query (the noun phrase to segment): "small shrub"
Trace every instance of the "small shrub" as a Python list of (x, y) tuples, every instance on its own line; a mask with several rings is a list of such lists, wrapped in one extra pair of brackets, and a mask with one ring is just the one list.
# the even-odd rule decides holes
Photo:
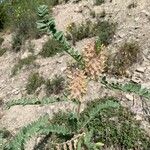
[(0, 57), (8, 50), (6, 48), (0, 48)]
[(5, 146), (4, 145), (8, 144), (8, 143), (12, 137), (12, 135), (9, 131), (4, 128), (0, 128), (0, 149), (2, 150), (6, 149), (4, 148)]
[(63, 47), (59, 42), (54, 39), (49, 39), (43, 46), (43, 48), (41, 52), (39, 54), (45, 58), (47, 57), (51, 57), (57, 54), (57, 53), (61, 53), (63, 51)]
[(137, 62), (139, 57), (140, 51), (140, 49), (137, 43), (133, 42), (134, 43), (126, 43), (120, 47), (119, 51), (118, 51), (114, 57), (110, 63), (109, 61), (108, 67), (111, 63), (112, 65), (112, 66), (109, 70), (108, 68), (108, 72), (111, 71), (109, 72), (115, 75), (119, 75), (121, 76), (126, 75), (126, 71), (135, 63)]
[(4, 38), (0, 37), (0, 47), (4, 41)]
[(47, 95), (55, 94), (56, 95), (61, 94), (61, 93), (64, 89), (64, 85), (65, 87), (64, 82), (64, 78), (60, 76), (56, 76), (53, 80), (47, 80), (46, 83), (46, 91)]
[(95, 5), (100, 5), (104, 3), (106, 1), (104, 0), (95, 0)]
[(29, 76), (27, 86), (26, 84), (26, 89), (28, 94), (33, 94), (37, 88), (41, 86), (43, 83), (44, 85), (45, 80), (44, 82), (44, 78), (39, 75), (39, 73), (31, 73)]
[(21, 49), (21, 47), (23, 43), (24, 39), (23, 35), (19, 34), (19, 32), (17, 33), (13, 36), (13, 38), (12, 42), (13, 40), (12, 45), (12, 50), (15, 52), (19, 52)]
[[(139, 149), (147, 150), (150, 145), (150, 138), (146, 133), (145, 131), (140, 128), (140, 123), (134, 119), (134, 114), (129, 111), (128, 109), (121, 107), (119, 109), (107, 108), (109, 109), (104, 109), (96, 115), (96, 117), (91, 120), (88, 125), (88, 129), (91, 130), (93, 129), (94, 131), (93, 141), (98, 142), (100, 141), (105, 144), (106, 147), (110, 147), (113, 146), (118, 148), (115, 149), (136, 149), (138, 146), (138, 150)], [(84, 110), (81, 114), (81, 119), (83, 114), (88, 114), (88, 113), (91, 108), (96, 106), (99, 100), (97, 100), (97, 101), (89, 103), (88, 104), (88, 108)]]
[[(89, 38), (94, 36), (98, 36), (100, 44), (102, 44), (106, 45), (110, 44), (111, 40), (112, 40), (113, 36), (115, 33), (116, 25), (113, 23), (111, 23), (107, 21), (99, 21), (98, 19), (97, 23), (93, 23), (90, 21), (84, 22), (86, 23), (81, 23), (80, 25), (76, 25), (75, 23), (70, 24), (67, 28), (67, 34), (66, 36), (69, 41), (71, 39), (73, 42), (74, 45), (75, 43), (76, 42), (85, 38)], [(104, 15), (106, 14), (101, 14)]]
[(19, 60), (17, 64), (16, 63), (12, 70), (12, 76), (18, 74), (16, 73), (24, 67), (24, 66), (35, 65), (34, 61), (36, 58), (36, 56), (28, 56), (27, 58), (21, 59)]
[(116, 24), (108, 22), (109, 21), (99, 21), (95, 27), (95, 35), (99, 36), (98, 37), (98, 40), (100, 44), (103, 44), (107, 46), (109, 44), (110, 44), (115, 33), (116, 25)]
[(71, 23), (67, 28), (67, 34), (66, 36), (69, 41), (71, 39), (73, 42), (74, 45), (75, 43), (76, 42), (85, 38), (92, 37), (93, 35), (93, 25), (91, 21), (88, 21), (84, 23), (83, 22), (79, 25), (74, 24), (76, 23)]
[(28, 51), (32, 53), (33, 54), (34, 54), (34, 50), (35, 46), (30, 40), (28, 43)]
[(7, 15), (4, 3), (2, 1), (0, 4), (0, 32), (3, 28), (4, 29), (6, 21), (7, 21)]
[(66, 3), (70, 0), (50, 0), (49, 3), (49, 5), (54, 6), (64, 3)]
[(132, 3), (128, 5), (128, 9), (136, 8), (137, 7), (137, 3), (133, 3), (135, 2)]
[(96, 14), (94, 10), (91, 10), (90, 12), (90, 16), (93, 18), (97, 17), (96, 16)]

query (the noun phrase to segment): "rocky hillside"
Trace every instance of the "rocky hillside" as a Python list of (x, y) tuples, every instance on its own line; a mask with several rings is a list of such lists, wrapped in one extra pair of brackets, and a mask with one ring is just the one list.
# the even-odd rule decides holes
[[(71, 111), (76, 109), (76, 105), (70, 101), (55, 103), (46, 106), (36, 105), (28, 105), (24, 106), (20, 105), (13, 106), (9, 109), (5, 109), (5, 104), (15, 99), (30, 98), (37, 98), (41, 99), (47, 97), (61, 95), (60, 92), (66, 83), (66, 70), (70, 64), (74, 63), (74, 60), (65, 52), (57, 52), (51, 57), (44, 57), (39, 53), (42, 53), (44, 45), (49, 41), (50, 37), (46, 34), (36, 39), (26, 39), (24, 43), (21, 46), (19, 52), (13, 52), (12, 47), (15, 33), (14, 33), (9, 30), (0, 31), (0, 38), (4, 39), (1, 45), (1, 49), (6, 49), (6, 51), (0, 58), (0, 117), (1, 121), (0, 125), (8, 130), (14, 135), (19, 131), (19, 129), (31, 122), (36, 120), (41, 116), (47, 113), (52, 117), (54, 113), (63, 110)], [(53, 15), (55, 19), (58, 30), (63, 31), (66, 35), (71, 34), (69, 26), (75, 25), (79, 26), (89, 21), (93, 24), (99, 21), (108, 22), (115, 24), (115, 32), (111, 38), (111, 41), (106, 44), (106, 48), (109, 56), (108, 59), (107, 69), (102, 74), (106, 75), (110, 81), (124, 83), (131, 81), (140, 84), (144, 88), (150, 89), (150, 5), (149, 0), (105, 0), (105, 2), (100, 5), (96, 5), (92, 0), (81, 0), (78, 2), (71, 0), (69, 2), (57, 5), (52, 8)], [(81, 110), (83, 110), (87, 101), (90, 101), (107, 96), (117, 97), (123, 107), (126, 107), (135, 114), (136, 120), (141, 121), (140, 126), (146, 130), (146, 133), (150, 135), (150, 101), (142, 98), (142, 97), (132, 93), (128, 93), (117, 90), (113, 91), (107, 88), (99, 81), (89, 80), (87, 91), (83, 98), (81, 105)], [(93, 29), (91, 33), (92, 36), (86, 36), (82, 38), (74, 37), (69, 40), (72, 45), (82, 54), (85, 46), (95, 40), (96, 36)], [(48, 88), (53, 83), (49, 82), (56, 78), (63, 77), (62, 88), (60, 83), (55, 86), (59, 89)], [(38, 139), (34, 139), (28, 144), (26, 149), (31, 150), (34, 143), (38, 141)], [(129, 44), (129, 55), (125, 51), (125, 43)], [(117, 68), (116, 60), (122, 64), (122, 68)], [(138, 56), (134, 55), (139, 49)], [(136, 52), (130, 52), (136, 48)], [(38, 85), (36, 89), (35, 85)]]

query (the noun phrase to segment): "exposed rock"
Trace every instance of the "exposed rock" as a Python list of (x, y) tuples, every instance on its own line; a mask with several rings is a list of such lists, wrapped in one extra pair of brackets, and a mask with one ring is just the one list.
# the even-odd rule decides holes
[(32, 53), (27, 51), (25, 51), (21, 56), (21, 57), (19, 58), (24, 59), (32, 55)]
[(126, 98), (131, 101), (133, 101), (134, 98), (133, 95), (129, 94), (126, 94)]
[(140, 73), (144, 73), (144, 72), (146, 68), (144, 67), (139, 67), (135, 70)]

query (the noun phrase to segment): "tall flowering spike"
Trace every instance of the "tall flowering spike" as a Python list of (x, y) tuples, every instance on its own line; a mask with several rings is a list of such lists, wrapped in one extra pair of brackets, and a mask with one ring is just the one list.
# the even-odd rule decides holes
[(69, 79), (69, 82), (68, 89), (70, 92), (70, 98), (73, 99), (79, 99), (77, 100), (81, 101), (84, 94), (86, 93), (87, 89), (87, 83), (85, 74), (83, 70), (76, 69), (72, 69), (74, 70), (68, 71), (67, 75)]
[(105, 67), (105, 63), (107, 59), (106, 50), (105, 51), (105, 46), (102, 45), (97, 51), (96, 48), (95, 42), (92, 42), (90, 43), (84, 48), (83, 57), (83, 58), (85, 62), (85, 72), (87, 75), (88, 76), (93, 79), (98, 79), (98, 78), (102, 72), (103, 72)]

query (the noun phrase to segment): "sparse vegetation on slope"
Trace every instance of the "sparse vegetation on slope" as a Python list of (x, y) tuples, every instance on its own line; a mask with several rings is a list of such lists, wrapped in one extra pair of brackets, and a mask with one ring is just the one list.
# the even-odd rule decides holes
[(4, 40), (4, 38), (0, 37), (0, 46), (1, 46)]
[(38, 74), (40, 73), (31, 73), (29, 76), (27, 86), (26, 84), (26, 89), (28, 94), (33, 94), (37, 88), (41, 86), (41, 85), (45, 83), (45, 81), (43, 77)]
[(49, 95), (53, 94), (57, 95), (62, 93), (65, 87), (64, 78), (60, 76), (56, 76), (54, 79), (50, 80), (50, 79), (46, 81), (46, 91), (47, 95)]
[(84, 23), (82, 22), (81, 24), (77, 25), (74, 23), (69, 24), (67, 28), (67, 34), (66, 36), (68, 40), (72, 40), (74, 45), (75, 43), (76, 42), (85, 38), (92, 37), (93, 37), (93, 23), (90, 21), (88, 21)]
[[(68, 26), (66, 38), (63, 32), (57, 30), (54, 18), (52, 16), (52, 10), (56, 11), (59, 6), (54, 9), (51, 7), (69, 2), (69, 0), (53, 0), (49, 1), (35, 0), (23, 0), (21, 1), (8, 1), (9, 5), (5, 8), (10, 8), (10, 12), (5, 11), (7, 16), (11, 11), (10, 18), (13, 22), (10, 25), (15, 34), (13, 38), (12, 47), (13, 51), (19, 53), (11, 53), (14, 55), (22, 54), (22, 48), (28, 38), (27, 45), (27, 49), (32, 53), (24, 53), (17, 63), (12, 70), (12, 75), (16, 75), (23, 67), (36, 66), (35, 60), (38, 59), (38, 62), (42, 62), (39, 70), (31, 72), (26, 83), (25, 91), (19, 93), (19, 95), (14, 88), (15, 94), (20, 97), (20, 93), (28, 97), (35, 96), (43, 97), (41, 99), (35, 98), (22, 98), (15, 100), (5, 102), (5, 96), (0, 99), (4, 101), (1, 105), (13, 112), (14, 108), (16, 112), (20, 106), (24, 106), (33, 108), (32, 104), (42, 108), (40, 112), (41, 117), (34, 119), (35, 121), (23, 127), (12, 136), (7, 130), (0, 130), (0, 145), (5, 150), (24, 150), (30, 140), (35, 137), (40, 137), (34, 147), (35, 150), (49, 149), (52, 150), (96, 150), (100, 149), (104, 150), (108, 149), (139, 150), (148, 150), (150, 146), (150, 136), (141, 127), (141, 122), (134, 120), (138, 117), (127, 109), (121, 106), (123, 97), (117, 94), (116, 98), (110, 97), (112, 90), (120, 90), (122, 94), (134, 94), (138, 95), (142, 102), (144, 120), (149, 119), (146, 115), (148, 115), (148, 110), (143, 107), (146, 103), (145, 99), (150, 99), (150, 90), (146, 88), (142, 85), (131, 82), (127, 83), (111, 82), (107, 81), (104, 75), (105, 68), (107, 72), (117, 75), (123, 76), (131, 65), (137, 62), (140, 53), (140, 49), (137, 43), (124, 43), (114, 57), (118, 61), (112, 61), (108, 56), (109, 45), (112, 41), (116, 30), (116, 23), (112, 23), (106, 19), (113, 17), (110, 15), (104, 18), (106, 14), (104, 10), (101, 15), (96, 15), (97, 10), (94, 9), (102, 6), (94, 6), (103, 4), (106, 0), (96, 0), (92, 10), (86, 3), (81, 5), (81, 10), (78, 10), (74, 13), (87, 13), (92, 18), (92, 21), (87, 20), (80, 24), (72, 23)], [(47, 57), (51, 57), (63, 51), (67, 52), (76, 62), (64, 62), (71, 63), (69, 68), (65, 66), (59, 73), (67, 73), (60, 76), (56, 76), (52, 79), (45, 79), (39, 72), (45, 71), (44, 76), (50, 73), (46, 67), (50, 67), (55, 68), (58, 64), (59, 55), (46, 60), (50, 60), (50, 66), (44, 59)], [(72, 40), (74, 45), (82, 39), (93, 37), (91, 41), (86, 45), (83, 51), (77, 51), (66, 39)], [(31, 42), (31, 38), (38, 38), (46, 32), (50, 36), (49, 40), (44, 45), (40, 53), (36, 50), (42, 48), (38, 45), (35, 45), (35, 50), (32, 44), (33, 42), (45, 43), (44, 38), (39, 42), (39, 38)], [(62, 8), (70, 7), (74, 3), (78, 3), (80, 0), (70, 1), (70, 5), (66, 5)], [(49, 4), (48, 6), (42, 4), (38, 9), (38, 18), (36, 14), (37, 5), (44, 3)], [(99, 94), (99, 98), (94, 101), (93, 93)], [(106, 67), (107, 60), (109, 60), (113, 68), (109, 67), (109, 62)], [(48, 111), (47, 110), (50, 104), (54, 105)], [(0, 50), (0, 56), (6, 52)], [(36, 29), (35, 21), (37, 21), (37, 27), (41, 32)], [(4, 20), (4, 24), (0, 25), (4, 30), (5, 24)], [(3, 45), (3, 47), (8, 46), (5, 44), (7, 37)], [(19, 75), (14, 79), (21, 79)], [(99, 77), (103, 77), (100, 84)], [(2, 85), (2, 92), (6, 87)], [(4, 41), (0, 39), (0, 45)], [(116, 44), (116, 40), (110, 47)], [(6, 74), (4, 69), (4, 74), (2, 69), (2, 75)], [(51, 115), (45, 115), (45, 111)], [(81, 45), (86, 43), (81, 41)], [(99, 88), (99, 84), (104, 86)], [(135, 7), (131, 5), (130, 9)], [(100, 94), (96, 93), (97, 90)], [(0, 118), (1, 120), (1, 111)], [(0, 12), (1, 17), (1, 9)]]
[(104, 3), (106, 1), (104, 0), (95, 0), (95, 5), (100, 5)]
[[(131, 66), (137, 62), (138, 62), (138, 61), (140, 57), (140, 49), (139, 45), (135, 42), (129, 42), (131, 43), (126, 43), (121, 46), (119, 50), (115, 55), (111, 62), (108, 62), (111, 64), (108, 64), (108, 72), (113, 73), (111, 74), (122, 76), (126, 75), (127, 72)], [(111, 67), (109, 69), (109, 65), (113, 67)]]
[(36, 58), (36, 56), (31, 56), (33, 55), (26, 57), (28, 58), (20, 59), (17, 64), (15, 64), (12, 70), (12, 75), (11, 73), (12, 76), (17, 74), (19, 70), (21, 70), (24, 66), (28, 67), (26, 66), (34, 65), (35, 67), (35, 63), (34, 62)]
[(4, 55), (7, 50), (6, 48), (0, 48), (0, 57), (3, 56), (3, 53)]
[(40, 53), (39, 54), (45, 58), (46, 57), (51, 57), (57, 54), (58, 53), (60, 53), (64, 51), (63, 48), (63, 46), (57, 41), (53, 39), (49, 39), (43, 46), (43, 47)]

